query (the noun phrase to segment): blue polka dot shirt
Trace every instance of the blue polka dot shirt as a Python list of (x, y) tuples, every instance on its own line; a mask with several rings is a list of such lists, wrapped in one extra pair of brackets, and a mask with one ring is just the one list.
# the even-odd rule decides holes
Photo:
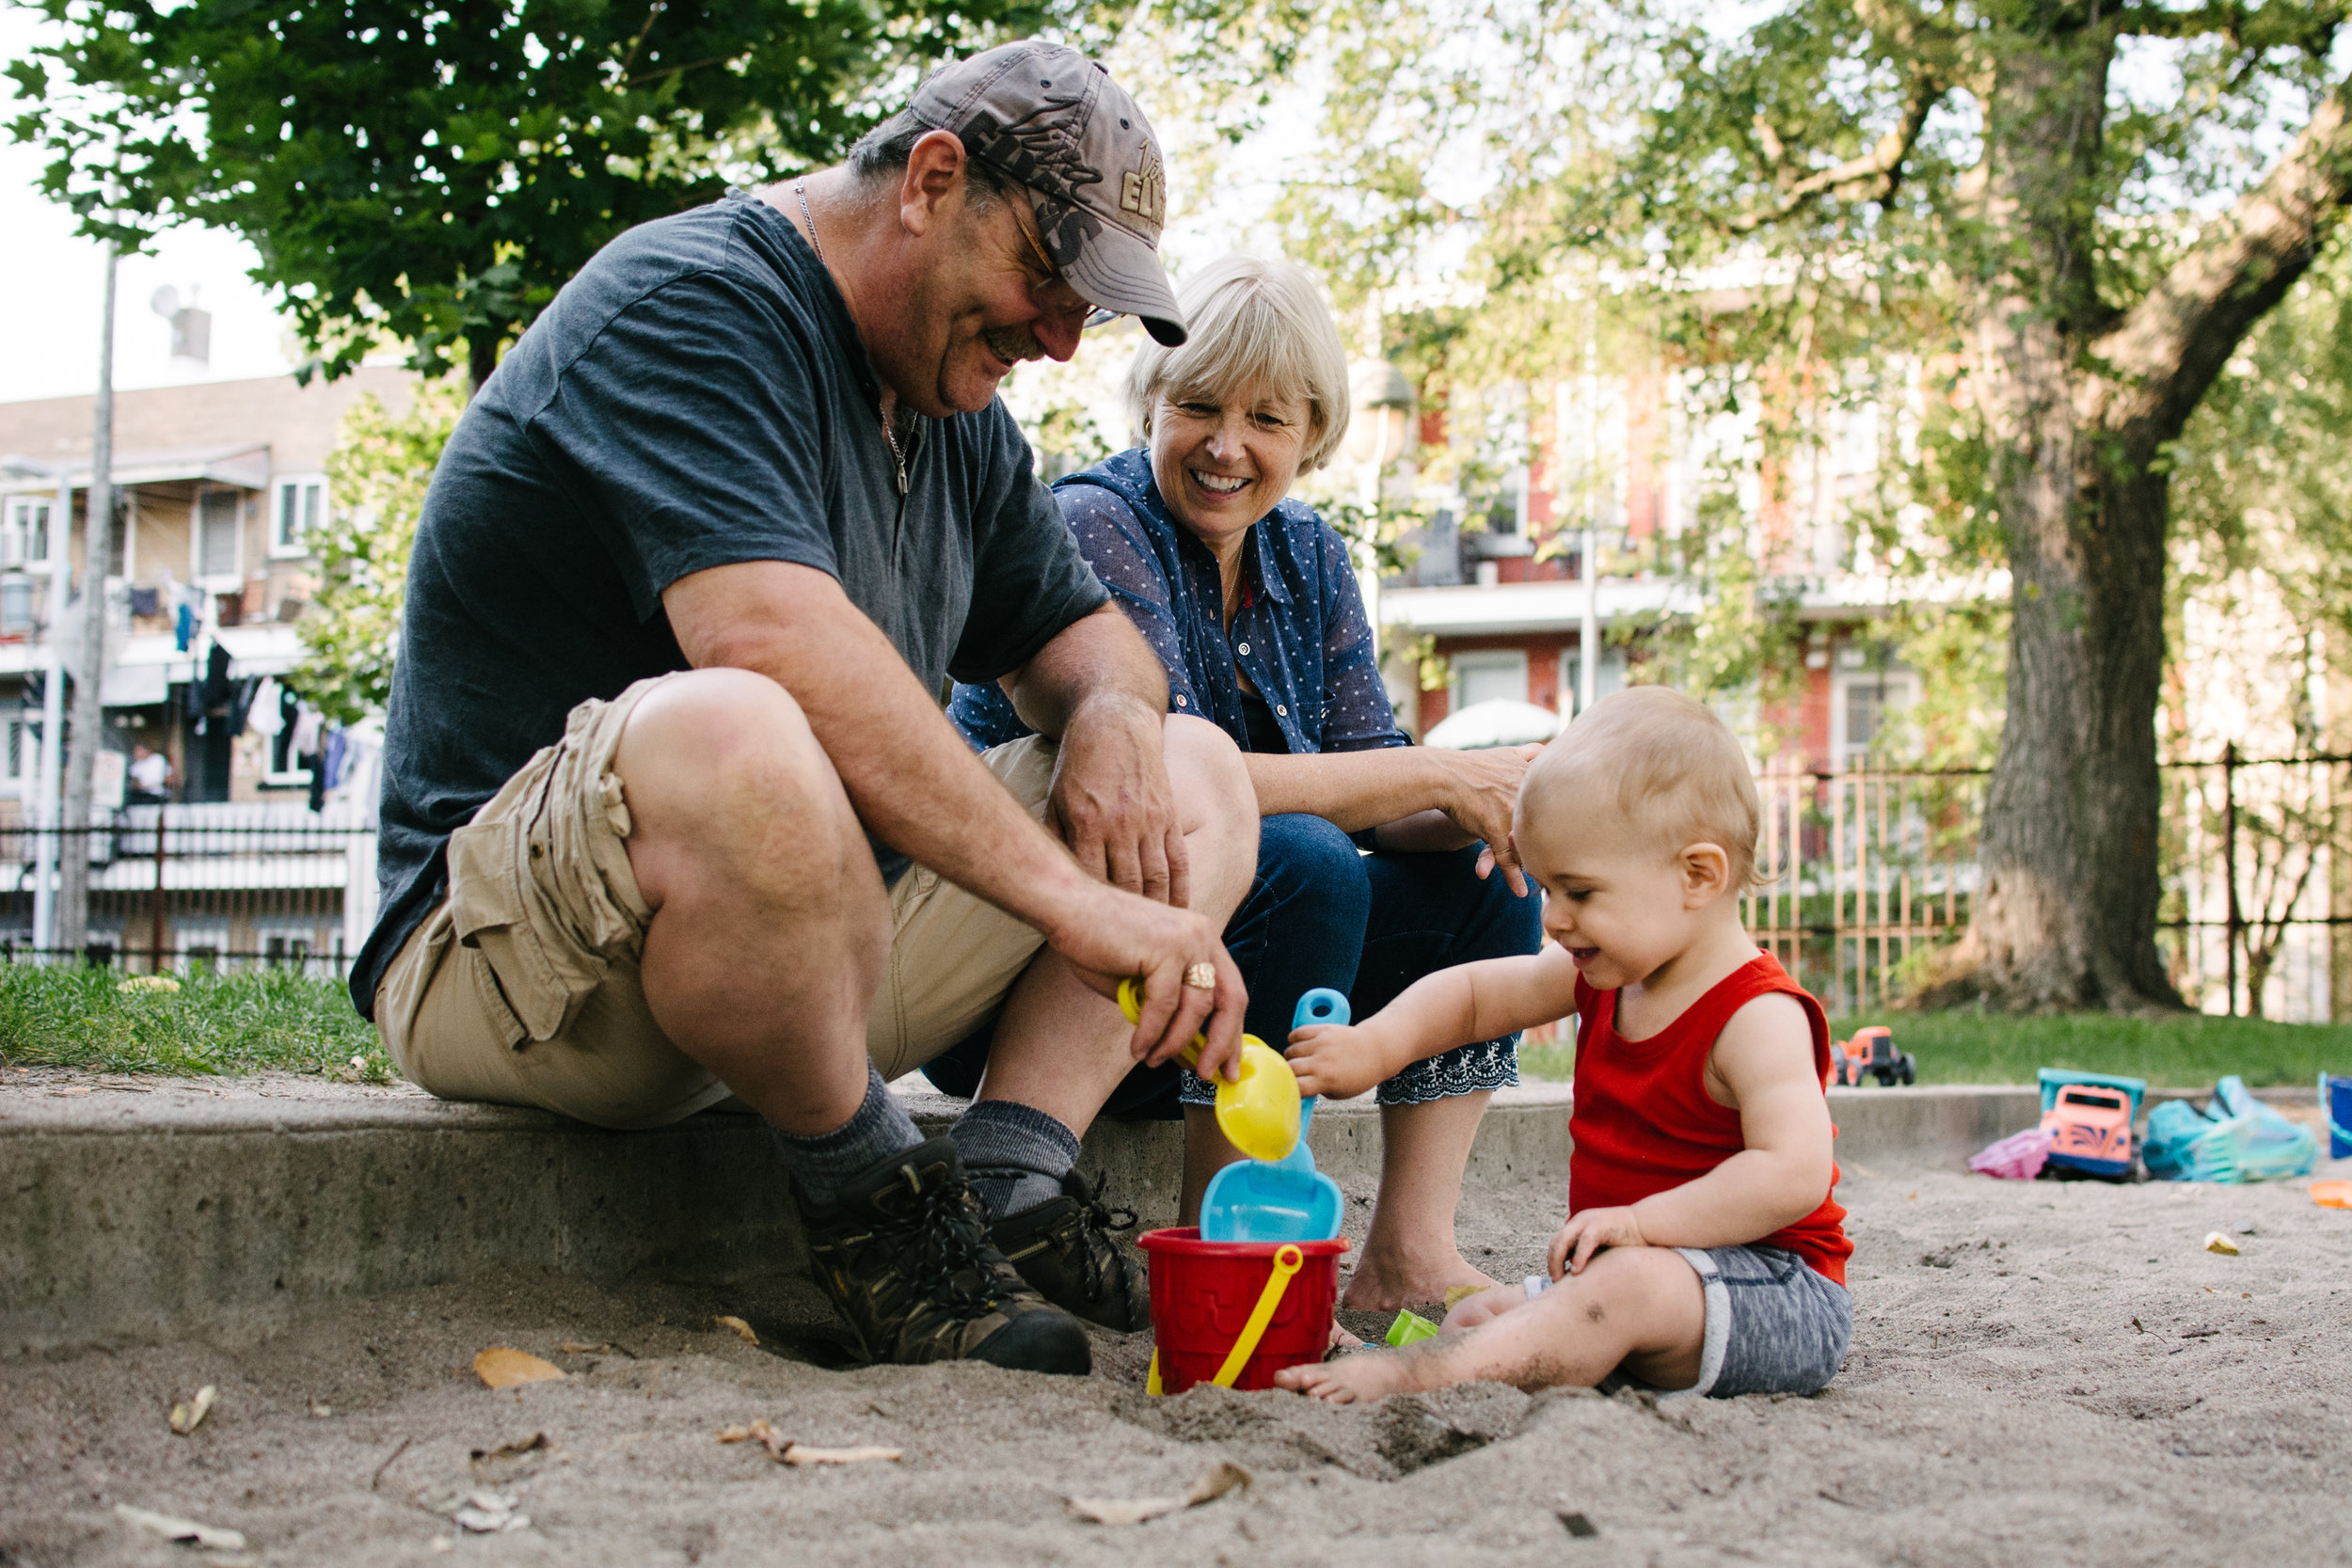
[[(1216, 558), (1170, 516), (1152, 476), (1148, 451), (1138, 447), (1057, 483), (1054, 493), (1082, 553), (1167, 668), (1170, 711), (1210, 719), (1246, 751), (1252, 743), (1236, 669), (1245, 672), (1268, 706), (1291, 753), (1353, 751), (1411, 744), (1398, 728), (1379, 673), (1371, 627), (1343, 540), (1309, 507), (1287, 499), (1251, 528), (1243, 560), (1243, 604), (1227, 628)], [(969, 742), (981, 751), (1030, 733), (998, 686), (958, 685), (947, 713)]]

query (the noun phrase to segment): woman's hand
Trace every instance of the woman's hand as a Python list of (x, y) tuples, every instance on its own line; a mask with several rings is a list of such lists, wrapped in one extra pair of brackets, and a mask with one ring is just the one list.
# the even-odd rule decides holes
[(1557, 1232), (1549, 1250), (1549, 1272), (1556, 1281), (1565, 1275), (1580, 1274), (1598, 1249), (1611, 1246), (1648, 1246), (1632, 1207), (1589, 1209), (1573, 1214)]
[(1464, 832), (1486, 844), (1476, 869), (1483, 879), (1500, 867), (1514, 894), (1524, 897), (1528, 890), (1512, 834), (1513, 815), (1522, 779), (1530, 764), (1543, 751), (1540, 743), (1459, 752), (1429, 752), (1429, 758), (1439, 759), (1445, 785), (1437, 806)]
[(1343, 1099), (1359, 1095), (1391, 1075), (1373, 1037), (1359, 1026), (1328, 1024), (1305, 1026), (1293, 1031), (1285, 1053), (1296, 1076), (1301, 1094)]

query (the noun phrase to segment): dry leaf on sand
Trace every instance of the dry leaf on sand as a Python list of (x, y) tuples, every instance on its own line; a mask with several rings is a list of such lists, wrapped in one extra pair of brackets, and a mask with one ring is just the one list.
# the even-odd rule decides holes
[(714, 1437), (723, 1445), (755, 1440), (777, 1463), (799, 1466), (821, 1465), (842, 1465), (879, 1461), (898, 1462), (903, 1456), (899, 1449), (869, 1446), (831, 1449), (813, 1447), (788, 1439), (764, 1418), (744, 1425), (730, 1425), (720, 1430)]
[(243, 1551), (246, 1544), (245, 1536), (237, 1530), (209, 1525), (118, 1503), (114, 1511), (119, 1519), (125, 1523), (151, 1532), (167, 1540), (190, 1544), (211, 1550)]
[(473, 1370), (487, 1387), (501, 1389), (524, 1384), (564, 1378), (566, 1374), (544, 1359), (511, 1348), (494, 1347), (482, 1351), (472, 1361)]
[(818, 1448), (788, 1441), (777, 1456), (782, 1463), (790, 1465), (847, 1465), (877, 1461), (899, 1462), (903, 1452), (895, 1447), (861, 1446), (842, 1448)]
[(214, 1386), (208, 1385), (200, 1388), (191, 1401), (173, 1403), (167, 1418), (169, 1428), (174, 1433), (184, 1436), (190, 1434), (204, 1419), (216, 1402), (218, 1393)]
[(470, 1488), (461, 1485), (447, 1485), (413, 1493), (411, 1500), (428, 1511), (449, 1516), (462, 1530), (477, 1533), (500, 1533), (529, 1528), (532, 1522), (529, 1515), (516, 1512), (519, 1500), (516, 1494), (485, 1488)]
[(714, 1325), (730, 1330), (746, 1342), (755, 1346), (760, 1344), (757, 1336), (746, 1321), (739, 1317), (731, 1315), (718, 1315), (712, 1319)]
[(469, 1451), (473, 1462), (492, 1462), (515, 1459), (532, 1453), (549, 1449), (552, 1446), (546, 1433), (542, 1432), (532, 1434), (530, 1438), (511, 1441), (489, 1449), (478, 1449)]
[(1105, 1525), (1132, 1525), (1212, 1501), (1231, 1491), (1250, 1484), (1252, 1479), (1248, 1471), (1229, 1461), (1222, 1461), (1182, 1497), (1127, 1499), (1112, 1499), (1070, 1497), (1065, 1500), (1070, 1513), (1080, 1519)]

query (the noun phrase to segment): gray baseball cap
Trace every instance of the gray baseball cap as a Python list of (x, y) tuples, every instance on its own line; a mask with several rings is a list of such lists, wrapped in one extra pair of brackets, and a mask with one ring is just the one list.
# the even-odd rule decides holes
[(1155, 341), (1172, 347), (1185, 341), (1184, 319), (1156, 255), (1165, 214), (1164, 164), (1156, 138), (1142, 113), (1103, 67), (1067, 46), (1026, 40), (994, 48), (932, 73), (916, 90), (908, 111), (924, 125), (956, 134), (971, 156), (1030, 188), (1046, 252), (1075, 290), (1096, 307), (1139, 317)]

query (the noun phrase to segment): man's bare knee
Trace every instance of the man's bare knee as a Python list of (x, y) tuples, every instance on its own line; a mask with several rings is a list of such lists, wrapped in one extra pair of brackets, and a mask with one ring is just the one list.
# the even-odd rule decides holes
[(1248, 824), (1253, 846), (1259, 807), (1241, 751), (1222, 729), (1205, 721), (1185, 715), (1169, 715), (1165, 722), (1164, 750), (1180, 820), (1188, 833), (1205, 827)]
[(1229, 911), (1245, 895), (1255, 866), (1258, 836), (1258, 802), (1239, 747), (1216, 725), (1191, 716), (1170, 715), (1165, 722), (1164, 752), (1179, 820), (1187, 840), (1196, 909), (1221, 907)]
[(853, 880), (859, 863), (879, 887), (879, 879), (838, 777), (797, 703), (780, 685), (763, 675), (737, 669), (708, 669), (664, 682), (640, 701), (625, 728), (612, 761), (631, 816), (630, 856), (648, 901), (658, 909), (680, 877), (805, 878), (831, 865)]

